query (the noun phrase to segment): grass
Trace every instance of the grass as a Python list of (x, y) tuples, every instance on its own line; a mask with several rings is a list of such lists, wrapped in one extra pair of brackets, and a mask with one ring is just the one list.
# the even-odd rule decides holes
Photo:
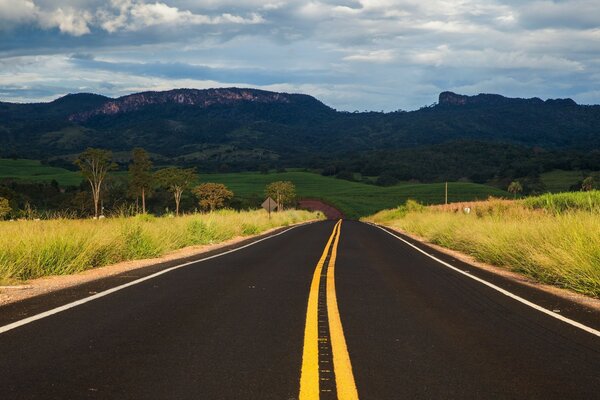
[(159, 218), (148, 215), (141, 215), (136, 217), (95, 220), (78, 220), (6, 221), (0, 222), (0, 283), (10, 283), (50, 275), (60, 275), (69, 274), (126, 260), (156, 257), (187, 246), (217, 243), (239, 236), (255, 235), (275, 227), (287, 226), (291, 224), (317, 218), (318, 214), (305, 211), (290, 210), (280, 213), (273, 213), (270, 220), (264, 210), (239, 212), (228, 210), (223, 210), (209, 214), (201, 214), (189, 215), (177, 218), (167, 217)]
[(582, 181), (588, 175), (580, 171), (575, 171), (553, 170), (554, 171), (547, 172), (540, 175), (540, 178), (545, 187), (548, 192), (555, 193), (564, 192), (569, 191), (572, 185), (575, 185)]
[(49, 182), (55, 179), (61, 186), (78, 186), (82, 180), (81, 174), (77, 172), (71, 171), (61, 168), (44, 165), (39, 161), (35, 160), (21, 159), (16, 160), (10, 159), (0, 159), (0, 178), (10, 178), (27, 181), (36, 182)]
[(547, 194), (539, 196), (527, 198), (522, 201), (522, 204), (531, 209), (539, 209), (556, 214), (561, 214), (570, 211), (586, 211), (600, 216), (600, 191), (591, 191), (587, 192), (575, 192), (569, 193)]
[[(356, 218), (372, 214), (380, 210), (402, 204), (408, 199), (415, 199), (425, 204), (436, 204), (444, 202), (444, 183), (425, 184), (415, 183), (404, 183), (389, 187), (382, 187), (326, 177), (317, 174), (297, 171), (265, 174), (256, 173), (200, 174), (200, 180), (226, 184), (235, 193), (236, 197), (246, 199), (263, 199), (265, 186), (269, 183), (280, 180), (289, 180), (295, 184), (298, 196), (306, 198), (315, 198), (323, 200), (337, 207), (349, 218)], [(451, 182), (449, 186), (449, 201), (460, 201), (485, 199), (491, 196), (508, 196), (507, 192), (489, 186), (471, 183)]]
[[(444, 183), (423, 184), (419, 183), (402, 183), (389, 187), (382, 187), (327, 177), (314, 173), (291, 170), (289, 172), (264, 174), (253, 172), (214, 174), (199, 174), (200, 181), (222, 183), (234, 191), (237, 198), (258, 207), (264, 199), (264, 189), (267, 184), (280, 180), (291, 180), (296, 186), (298, 196), (306, 198), (315, 198), (323, 200), (337, 207), (349, 218), (357, 218), (375, 213), (380, 210), (403, 204), (408, 199), (414, 199), (426, 204), (438, 204), (444, 202)], [(55, 179), (62, 185), (79, 185), (82, 179), (79, 173), (58, 168), (41, 165), (39, 161), (27, 160), (14, 160), (0, 159), (0, 177), (12, 177), (17, 179), (33, 181), (48, 181)], [(510, 196), (507, 192), (487, 185), (459, 182), (449, 182), (449, 201), (467, 201), (487, 198), (491, 196)], [(110, 174), (116, 176), (126, 175), (127, 171), (117, 171)]]
[(517, 201), (495, 200), (470, 204), (472, 210), (469, 215), (462, 211), (465, 204), (455, 207), (420, 207), (412, 203), (392, 210), (386, 210), (371, 216), (367, 220), (403, 230), (419, 236), (432, 243), (468, 254), (480, 261), (503, 267), (528, 276), (540, 282), (554, 285), (595, 297), (600, 297), (600, 191), (586, 193), (567, 193), (535, 197)]

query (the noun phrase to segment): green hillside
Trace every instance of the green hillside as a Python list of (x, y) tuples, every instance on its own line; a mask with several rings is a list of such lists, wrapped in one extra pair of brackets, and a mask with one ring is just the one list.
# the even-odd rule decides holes
[(581, 171), (574, 171), (555, 170), (540, 174), (540, 178), (545, 187), (548, 192), (556, 193), (569, 191), (571, 187), (578, 184), (588, 175)]
[[(230, 187), (239, 198), (251, 200), (257, 200), (262, 199), (265, 186), (271, 182), (281, 180), (290, 180), (297, 186), (297, 192), (300, 197), (313, 198), (319, 198), (336, 206), (349, 217), (353, 218), (372, 214), (380, 210), (403, 204), (408, 199), (414, 199), (426, 204), (442, 203), (444, 199), (444, 183), (422, 184), (404, 183), (389, 187), (382, 187), (326, 177), (312, 173), (302, 172), (286, 172), (269, 174), (251, 173), (223, 174), (207, 174), (199, 176), (201, 180), (222, 183)], [(509, 196), (506, 192), (493, 187), (478, 184), (458, 182), (450, 182), (449, 187), (449, 201), (453, 202), (477, 199), (486, 199), (490, 196)]]
[(61, 168), (44, 165), (38, 160), (19, 159), (15, 160), (11, 159), (0, 159), (0, 179), (5, 178), (12, 178), (20, 180), (36, 182), (49, 182), (55, 179), (61, 186), (78, 186), (82, 180), (82, 176), (77, 172), (71, 171)]

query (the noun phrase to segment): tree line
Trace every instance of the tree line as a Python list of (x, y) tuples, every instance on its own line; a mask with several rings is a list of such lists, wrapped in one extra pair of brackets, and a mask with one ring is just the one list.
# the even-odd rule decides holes
[[(198, 183), (199, 177), (195, 168), (167, 167), (155, 170), (150, 154), (143, 148), (134, 148), (131, 154), (131, 160), (128, 166), (127, 196), (135, 200), (134, 211), (126, 213), (147, 213), (147, 199), (160, 191), (170, 194), (175, 216), (180, 216), (183, 193), (188, 192), (195, 196), (197, 208), (210, 212), (229, 205), (235, 194), (225, 184), (210, 182)], [(117, 170), (118, 166), (113, 160), (111, 151), (98, 148), (88, 148), (77, 156), (74, 163), (80, 170), (85, 180), (78, 190), (68, 196), (63, 194), (65, 189), (59, 189), (58, 183), (54, 181), (49, 184), (12, 183), (13, 191), (5, 187), (0, 190), (0, 218), (3, 218), (13, 210), (8, 198), (14, 197), (22, 191), (34, 192), (38, 190), (48, 192), (46, 197), (57, 197), (63, 201), (69, 197), (69, 204), (81, 203), (81, 209), (78, 215), (86, 215), (84, 208), (90, 208), (94, 218), (104, 217), (103, 199), (111, 192), (107, 188), (111, 171)], [(277, 201), (281, 210), (295, 201), (295, 186), (290, 182), (273, 182), (266, 187), (265, 195), (270, 196)], [(31, 218), (36, 215), (29, 203), (25, 202), (17, 217)], [(84, 191), (84, 184), (90, 190), (91, 196)]]

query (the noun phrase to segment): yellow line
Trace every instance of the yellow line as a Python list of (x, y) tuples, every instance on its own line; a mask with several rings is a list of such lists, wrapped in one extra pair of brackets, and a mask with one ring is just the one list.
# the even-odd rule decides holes
[(335, 263), (337, 255), (337, 249), (339, 241), (341, 228), (341, 219), (340, 226), (333, 247), (327, 272), (327, 305), (329, 324), (331, 345), (333, 357), (334, 370), (338, 399), (341, 400), (358, 400), (358, 395), (354, 378), (350, 359), (344, 335), (337, 302), (334, 273), (335, 273)]
[(323, 266), (327, 256), (328, 250), (334, 238), (338, 232), (338, 228), (342, 221), (338, 221), (331, 234), (320, 259), (318, 262), (314, 272), (309, 294), (306, 319), (302, 365), (301, 374), (299, 400), (315, 400), (319, 399), (319, 387), (318, 332), (318, 298), (320, 277)]

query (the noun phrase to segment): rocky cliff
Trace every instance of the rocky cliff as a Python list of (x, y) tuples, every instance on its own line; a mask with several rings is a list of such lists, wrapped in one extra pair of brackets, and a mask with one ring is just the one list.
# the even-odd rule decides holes
[(142, 92), (107, 101), (99, 107), (89, 111), (77, 113), (70, 116), (69, 120), (75, 122), (84, 122), (93, 117), (101, 115), (112, 115), (136, 111), (149, 105), (166, 104), (176, 104), (194, 106), (205, 108), (215, 104), (228, 105), (233, 105), (244, 102), (265, 103), (290, 103), (294, 95), (251, 89), (224, 88), (203, 90), (193, 89), (178, 89), (161, 92)]

